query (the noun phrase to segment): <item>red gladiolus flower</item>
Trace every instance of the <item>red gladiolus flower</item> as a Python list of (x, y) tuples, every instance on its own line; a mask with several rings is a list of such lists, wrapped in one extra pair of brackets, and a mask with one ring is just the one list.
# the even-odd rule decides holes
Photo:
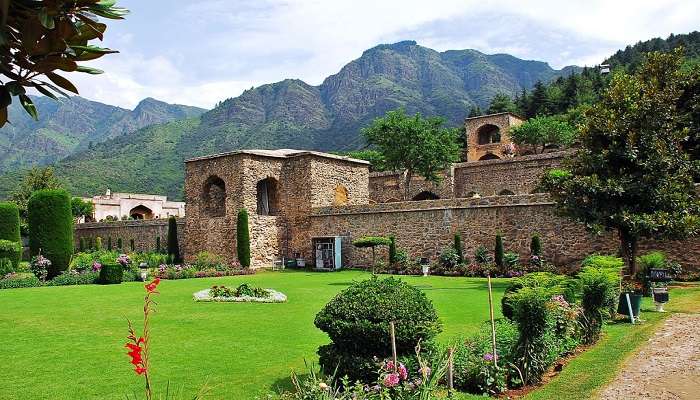
[(144, 338), (140, 337), (137, 339), (132, 336), (128, 337), (135, 343), (126, 343), (125, 347), (132, 351), (127, 353), (131, 358), (131, 364), (135, 365), (135, 372), (140, 375), (146, 372), (142, 355), (143, 351), (141, 344), (144, 343)]
[(150, 293), (154, 292), (160, 282), (160, 278), (155, 278), (153, 281), (145, 285), (146, 290)]

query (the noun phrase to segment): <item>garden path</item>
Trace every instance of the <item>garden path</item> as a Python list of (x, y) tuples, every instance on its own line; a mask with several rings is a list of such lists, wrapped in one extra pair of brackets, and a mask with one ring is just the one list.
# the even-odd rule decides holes
[(675, 314), (666, 320), (662, 328), (642, 348), (639, 352), (626, 362), (620, 374), (601, 393), (600, 398), (604, 400), (633, 399), (700, 399), (700, 314)]

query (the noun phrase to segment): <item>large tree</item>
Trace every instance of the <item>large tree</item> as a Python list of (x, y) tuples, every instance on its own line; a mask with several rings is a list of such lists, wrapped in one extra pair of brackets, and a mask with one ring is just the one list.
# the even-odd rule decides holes
[(511, 97), (507, 95), (502, 93), (498, 93), (493, 97), (491, 101), (488, 109), (486, 114), (493, 114), (505, 112), (511, 112), (515, 113), (517, 110), (517, 108)]
[(384, 117), (377, 118), (366, 128), (362, 132), (368, 143), (373, 146), (384, 155), (386, 169), (405, 172), (404, 200), (408, 200), (410, 192), (410, 181), (416, 173), (431, 182), (439, 183), (441, 179), (440, 172), (452, 163), (459, 159), (460, 147), (458, 141), (459, 134), (457, 129), (443, 127), (444, 119), (438, 117), (424, 118), (418, 113), (413, 116), (408, 116), (402, 108), (387, 113)]
[(637, 247), (640, 238), (681, 239), (700, 233), (700, 200), (694, 190), (693, 177), (697, 167), (683, 149), (682, 144), (689, 131), (684, 111), (677, 107), (690, 78), (681, 69), (683, 57), (680, 51), (669, 54), (650, 53), (645, 62), (633, 76), (622, 72), (616, 73), (600, 102), (587, 111), (580, 137), (582, 148), (566, 162), (564, 170), (553, 170), (544, 177), (544, 184), (556, 201), (559, 208), (565, 215), (582, 222), (593, 231), (616, 230), (619, 238), (621, 252), (629, 268), (630, 275), (635, 276)]
[(92, 60), (115, 51), (90, 44), (93, 39), (102, 39), (107, 26), (98, 21), (98, 17), (110, 19), (121, 19), (128, 11), (115, 5), (116, 0), (60, 0), (46, 1), (24, 0), (0, 0), (0, 11), (2, 15), (0, 21), (0, 127), (7, 123), (8, 115), (7, 108), (16, 96), (24, 108), (34, 119), (38, 118), (37, 110), (25, 91), (30, 88), (57, 100), (57, 95), (69, 96), (63, 91), (78, 93), (77, 88), (67, 79), (53, 71), (80, 72), (97, 75), (103, 71), (77, 63)]
[(548, 145), (564, 146), (573, 142), (575, 135), (575, 131), (567, 122), (563, 121), (556, 117), (548, 117), (543, 116), (533, 118), (520, 125), (513, 127), (509, 130), (509, 135), (513, 141), (520, 146), (530, 146), (535, 154), (539, 153), (543, 153)]

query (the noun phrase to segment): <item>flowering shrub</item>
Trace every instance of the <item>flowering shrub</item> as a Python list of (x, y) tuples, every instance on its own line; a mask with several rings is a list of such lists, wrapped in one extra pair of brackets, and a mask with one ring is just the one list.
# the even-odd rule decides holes
[(210, 290), (210, 297), (242, 297), (246, 296), (251, 297), (265, 298), (270, 297), (270, 292), (266, 289), (258, 287), (251, 286), (246, 283), (239, 285), (236, 289), (232, 289), (225, 286), (212, 286)]
[(48, 274), (48, 270), (49, 270), (52, 264), (50, 260), (46, 258), (39, 254), (31, 259), (30, 268), (32, 272), (41, 282), (45, 282)]
[(123, 267), (126, 268), (131, 264), (131, 260), (129, 256), (125, 254), (120, 254), (115, 261)]

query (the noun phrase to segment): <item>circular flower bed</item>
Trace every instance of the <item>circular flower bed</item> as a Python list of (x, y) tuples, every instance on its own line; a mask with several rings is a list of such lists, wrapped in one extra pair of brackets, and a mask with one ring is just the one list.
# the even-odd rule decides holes
[(225, 286), (212, 286), (211, 288), (199, 291), (194, 294), (194, 300), (204, 302), (252, 302), (277, 303), (286, 302), (287, 296), (280, 292), (270, 289), (265, 289), (257, 287), (253, 287), (243, 283), (234, 290)]

